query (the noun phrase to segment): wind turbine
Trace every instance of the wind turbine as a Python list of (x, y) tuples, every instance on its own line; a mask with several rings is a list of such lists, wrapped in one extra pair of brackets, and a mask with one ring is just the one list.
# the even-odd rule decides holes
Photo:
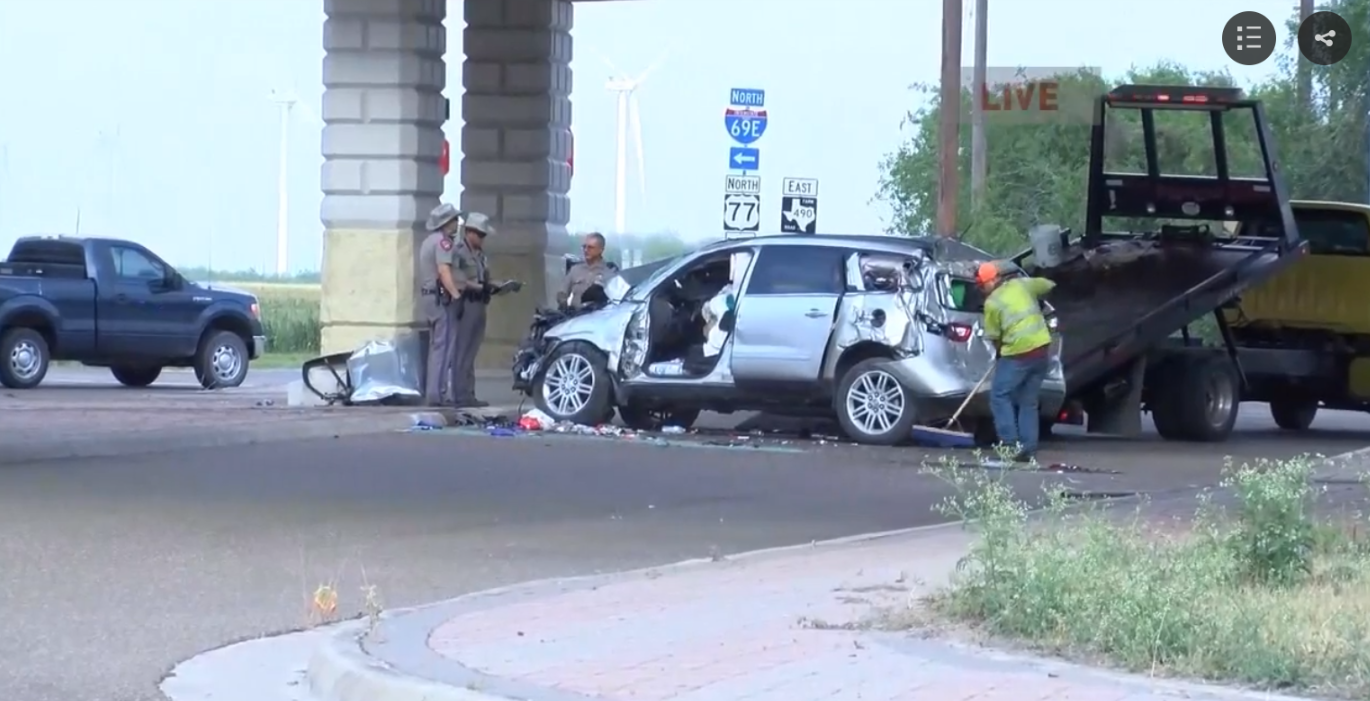
[(277, 104), (279, 111), (277, 228), (276, 237), (276, 274), (283, 277), (289, 274), (288, 265), (289, 219), (288, 185), (289, 137), (292, 112), (298, 102), (298, 98), (294, 91), (272, 88), (270, 95), (270, 100)]
[(632, 129), (640, 192), (645, 196), (645, 158), (643, 149), (642, 128), (639, 104), (635, 92), (661, 63), (667, 54), (665, 54), (635, 78), (630, 78), (605, 56), (600, 55), (601, 60), (619, 77), (610, 77), (605, 88), (617, 95), (617, 116), (616, 139), (617, 145), (615, 183), (615, 233), (624, 233), (626, 226), (626, 197), (628, 130)]
[(318, 121), (314, 111), (305, 103), (299, 100), (298, 94), (294, 90), (275, 88), (270, 90), (269, 99), (277, 105), (279, 110), (278, 173), (278, 195), (275, 269), (278, 276), (290, 275), (288, 260), (289, 252), (289, 214), (288, 181), (289, 146), (292, 118), (297, 107), (314, 122)]

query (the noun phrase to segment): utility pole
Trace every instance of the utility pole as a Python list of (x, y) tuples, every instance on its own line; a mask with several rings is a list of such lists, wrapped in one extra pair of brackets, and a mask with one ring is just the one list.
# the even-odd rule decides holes
[[(1313, 95), (1311, 62), (1301, 56), (1296, 56), (1297, 66), (1297, 100), (1307, 116), (1311, 116), (1313, 112)], [(1300, 0), (1299, 7), (1300, 22), (1306, 21), (1315, 11), (1315, 0)]]
[(940, 88), (940, 108), (939, 185), (937, 209), (937, 234), (948, 238), (956, 236), (957, 198), (959, 187), (959, 137), (961, 94), (960, 78), (961, 62), (962, 0), (943, 0), (942, 15), (943, 25)]
[(974, 63), (971, 96), (972, 143), (971, 180), (972, 208), (979, 207), (983, 202), (983, 196), (987, 178), (987, 139), (985, 131), (985, 118), (982, 101), (987, 81), (987, 10), (988, 0), (975, 0), (975, 28)]

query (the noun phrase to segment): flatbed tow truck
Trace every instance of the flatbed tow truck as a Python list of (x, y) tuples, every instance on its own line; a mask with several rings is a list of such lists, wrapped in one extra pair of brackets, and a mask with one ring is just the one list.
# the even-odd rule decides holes
[[(1085, 231), (1075, 240), (1064, 230), (1058, 246), (1028, 250), (1014, 259), (1030, 274), (1055, 280), (1057, 287), (1050, 295), (1063, 337), (1062, 361), (1068, 390), (1067, 405), (1082, 411), (1088, 432), (1128, 436), (1140, 434), (1142, 411), (1149, 411), (1159, 434), (1168, 440), (1224, 441), (1233, 428), (1246, 384), (1239, 352), (1223, 308), (1232, 306), (1244, 290), (1272, 279), (1302, 257), (1308, 248), (1298, 232), (1263, 106), (1235, 88), (1124, 85), (1098, 98), (1094, 104)], [(1165, 152), (1165, 128), (1158, 136), (1158, 116), (1167, 124), (1182, 116), (1205, 124), (1212, 144), (1211, 176), (1162, 173), (1162, 163), (1179, 160)], [(1118, 130), (1139, 127), (1146, 172), (1113, 172), (1107, 167), (1121, 140)], [(1232, 173), (1235, 130), (1254, 135), (1260, 163), (1256, 177), (1237, 177)], [(1189, 341), (1188, 328), (1205, 316), (1213, 316), (1224, 343), (1219, 349)], [(1231, 222), (1264, 221), (1259, 229), (1230, 226)], [(1128, 232), (1106, 231), (1106, 226), (1120, 226)]]

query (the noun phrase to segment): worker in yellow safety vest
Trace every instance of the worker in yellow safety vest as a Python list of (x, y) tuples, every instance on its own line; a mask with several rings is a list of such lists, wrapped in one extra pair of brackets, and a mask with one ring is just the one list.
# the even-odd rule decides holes
[(984, 322), (985, 337), (995, 346), (998, 358), (991, 387), (990, 403), (997, 435), (1001, 443), (1016, 447), (1015, 462), (1032, 462), (1038, 449), (1040, 392), (1050, 368), (1050, 331), (1039, 300), (1055, 287), (1055, 283), (1043, 278), (1005, 277), (1006, 264), (988, 262), (980, 265), (977, 271), (977, 283), (986, 295)]

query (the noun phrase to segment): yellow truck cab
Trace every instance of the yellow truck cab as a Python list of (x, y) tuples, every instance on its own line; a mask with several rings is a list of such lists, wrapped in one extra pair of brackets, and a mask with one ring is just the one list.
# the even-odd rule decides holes
[[(1290, 204), (1297, 227), (1308, 248), (1306, 255), (1274, 277), (1243, 292), (1238, 302), (1222, 312), (1231, 332), (1246, 381), (1244, 400), (1269, 402), (1275, 423), (1286, 430), (1308, 429), (1319, 408), (1370, 410), (1370, 204), (1293, 200)], [(1236, 236), (1262, 235), (1280, 223), (1259, 221), (1242, 223)]]

